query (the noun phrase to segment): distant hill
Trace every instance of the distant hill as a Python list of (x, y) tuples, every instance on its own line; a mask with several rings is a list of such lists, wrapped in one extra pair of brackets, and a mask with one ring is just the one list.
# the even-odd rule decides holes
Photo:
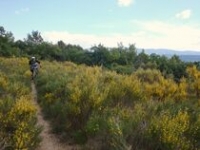
[(187, 62), (195, 62), (200, 61), (200, 55), (178, 55), (181, 60)]
[[(164, 55), (168, 57), (170, 57), (174, 55), (175, 55), (179, 56), (181, 60), (188, 62), (200, 61), (200, 51), (181, 51), (166, 49), (144, 49), (145, 53), (149, 54), (149, 55), (154, 53), (160, 55)], [(139, 49), (138, 52), (141, 52), (142, 50), (143, 49)]]

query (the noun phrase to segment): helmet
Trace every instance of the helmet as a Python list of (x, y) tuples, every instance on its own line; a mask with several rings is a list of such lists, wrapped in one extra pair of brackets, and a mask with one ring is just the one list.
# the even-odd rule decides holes
[(35, 57), (31, 57), (32, 60), (35, 60)]

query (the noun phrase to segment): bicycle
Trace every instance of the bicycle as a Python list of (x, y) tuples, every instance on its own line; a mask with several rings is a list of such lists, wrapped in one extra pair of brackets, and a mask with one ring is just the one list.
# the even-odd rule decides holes
[(39, 64), (37, 63), (35, 63), (32, 68), (32, 77), (31, 75), (32, 80), (34, 80), (38, 74), (39, 70), (38, 67), (39, 69)]

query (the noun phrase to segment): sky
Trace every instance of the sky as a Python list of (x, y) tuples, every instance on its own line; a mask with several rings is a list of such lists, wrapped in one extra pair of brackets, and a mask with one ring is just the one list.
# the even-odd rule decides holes
[(61, 40), (67, 44), (72, 44), (79, 45), (84, 48), (90, 48), (93, 46), (101, 44), (107, 47), (117, 47), (120, 42), (125, 46), (129, 46), (131, 44), (135, 44), (136, 48), (142, 48), (146, 49), (150, 48), (157, 49), (190, 50), (200, 51), (200, 0), (0, 0), (0, 26), (3, 26), (6, 31), (11, 31), (16, 39), (14, 40), (24, 39), (33, 31), (39, 31), (44, 40), (49, 42), (56, 43)]

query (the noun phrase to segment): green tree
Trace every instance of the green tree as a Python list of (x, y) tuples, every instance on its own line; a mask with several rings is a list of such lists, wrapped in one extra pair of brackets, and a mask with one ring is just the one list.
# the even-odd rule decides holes
[(127, 49), (127, 58), (128, 64), (132, 65), (134, 62), (137, 56), (137, 52), (136, 48), (134, 44), (130, 44), (128, 48)]
[(14, 44), (16, 48), (17, 47), (19, 50), (19, 55), (22, 56), (26, 56), (27, 55), (28, 47), (28, 46), (25, 42), (21, 40), (17, 40)]
[(99, 65), (108, 66), (109, 62), (110, 64), (110, 60), (111, 56), (110, 53), (106, 47), (105, 47), (101, 44), (97, 45), (99, 46), (94, 46), (90, 49), (93, 51), (93, 61), (95, 65)]
[(137, 55), (136, 59), (134, 64), (135, 68), (141, 68), (139, 67), (144, 68), (145, 67), (145, 63), (146, 65), (148, 61), (149, 63), (149, 57), (145, 52), (143, 49), (142, 52)]
[(6, 32), (3, 26), (0, 26), (0, 34), (1, 38), (3, 35), (4, 37)]
[(186, 67), (185, 63), (183, 63), (179, 57), (175, 55), (173, 56), (169, 59), (167, 74), (168, 73), (169, 75), (169, 73), (173, 74), (174, 78), (175, 81), (179, 82), (181, 79), (181, 78), (186, 76)]
[(32, 31), (32, 33), (27, 35), (27, 38), (25, 40), (27, 43), (32, 44), (41, 44), (43, 41), (43, 39), (39, 31)]
[(0, 56), (11, 56), (16, 54), (17, 53), (17, 49), (15, 49), (13, 45), (14, 41), (14, 37), (12, 33), (13, 32), (7, 31), (5, 30), (3, 26), (0, 26)]
[(61, 40), (57, 42), (58, 47), (62, 49), (65, 49), (66, 45), (62, 40)]

